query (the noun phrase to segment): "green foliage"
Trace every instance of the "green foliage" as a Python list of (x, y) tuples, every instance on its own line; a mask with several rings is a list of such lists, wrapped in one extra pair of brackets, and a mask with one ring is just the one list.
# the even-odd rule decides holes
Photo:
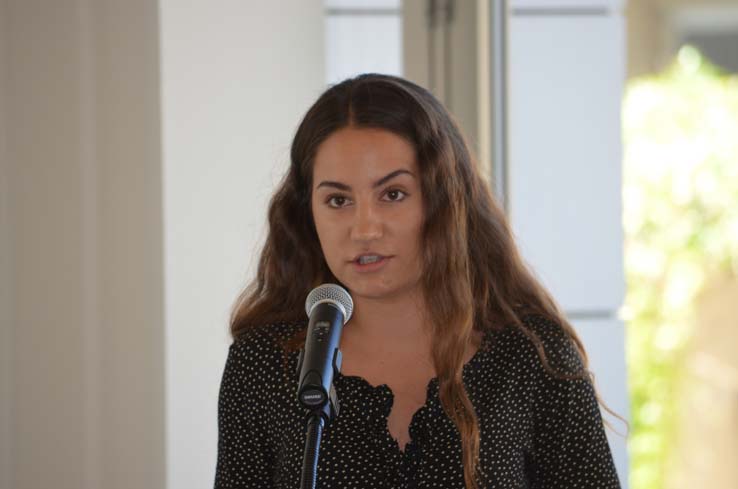
[(631, 462), (630, 485), (632, 489), (664, 489), (671, 451), (677, 442), (676, 423), (679, 414), (677, 401), (685, 349), (693, 332), (694, 299), (712, 275), (723, 270), (738, 275), (738, 76), (722, 74), (707, 62), (696, 49), (685, 45), (669, 70), (661, 75), (633, 80), (627, 87), (623, 110), (624, 149), (623, 190), (627, 293), (624, 314), (627, 324), (627, 347), (632, 425), (629, 447)]

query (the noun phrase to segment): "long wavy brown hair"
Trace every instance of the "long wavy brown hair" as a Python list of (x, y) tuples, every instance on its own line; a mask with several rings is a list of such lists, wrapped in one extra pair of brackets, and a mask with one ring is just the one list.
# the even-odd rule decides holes
[[(477, 418), (462, 381), (464, 355), (475, 328), (481, 331), (513, 324), (531, 339), (547, 371), (568, 378), (591, 378), (583, 344), (556, 303), (527, 267), (518, 251), (505, 213), (497, 204), (456, 123), (440, 102), (427, 90), (403, 78), (377, 74), (365, 74), (344, 81), (327, 89), (308, 111), (298, 128), (292, 144), (290, 168), (270, 202), (268, 214), (268, 235), (261, 254), (256, 277), (237, 299), (231, 318), (231, 333), (235, 339), (250, 327), (271, 322), (295, 322), (304, 319), (304, 302), (308, 291), (323, 282), (340, 283), (329, 269), (320, 246), (311, 211), (312, 168), (318, 147), (332, 133), (347, 126), (384, 129), (404, 138), (414, 146), (420, 171), (425, 220), (422, 227), (423, 273), (422, 285), (432, 320), (432, 358), (438, 377), (440, 403), (461, 434), (465, 488), (478, 488), (480, 432)], [(557, 323), (569, 337), (580, 354), (585, 370), (573, 377), (553, 372), (548, 363), (541, 339), (521, 320), (525, 314), (539, 314)], [(305, 337), (304, 329), (289, 344), (289, 348), (299, 348)]]

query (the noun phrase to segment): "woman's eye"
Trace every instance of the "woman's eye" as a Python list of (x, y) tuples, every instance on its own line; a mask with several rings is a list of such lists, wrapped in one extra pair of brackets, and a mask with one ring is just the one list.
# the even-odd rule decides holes
[(388, 190), (385, 194), (391, 202), (392, 201), (402, 201), (407, 195), (404, 191), (396, 189)]
[(348, 199), (346, 197), (337, 195), (335, 196), (330, 196), (327, 201), (327, 202), (330, 207), (337, 208), (343, 207), (346, 203)]

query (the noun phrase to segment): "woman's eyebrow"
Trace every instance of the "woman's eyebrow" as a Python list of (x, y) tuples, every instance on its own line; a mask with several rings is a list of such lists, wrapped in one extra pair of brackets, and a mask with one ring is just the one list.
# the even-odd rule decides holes
[[(416, 176), (411, 172), (404, 169), (398, 169), (381, 178), (372, 184), (372, 188), (376, 188), (384, 184), (390, 180), (402, 174), (407, 174), (414, 178)], [(322, 181), (316, 188), (316, 190), (322, 187), (332, 187), (341, 190), (346, 191), (350, 191), (351, 187), (343, 183), (332, 181)]]

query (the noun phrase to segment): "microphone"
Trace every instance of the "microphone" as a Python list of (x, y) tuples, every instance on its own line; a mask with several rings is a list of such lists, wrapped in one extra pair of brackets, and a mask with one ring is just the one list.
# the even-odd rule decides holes
[(353, 310), (353, 302), (348, 292), (340, 286), (328, 283), (314, 288), (307, 297), (305, 306), (309, 321), (305, 346), (300, 352), (297, 369), (299, 373), (298, 401), (312, 413), (322, 411), (326, 422), (338, 415), (338, 404), (333, 387), (334, 373), (340, 372), (341, 360), (341, 353), (338, 347), (341, 333), (344, 325), (351, 317)]

